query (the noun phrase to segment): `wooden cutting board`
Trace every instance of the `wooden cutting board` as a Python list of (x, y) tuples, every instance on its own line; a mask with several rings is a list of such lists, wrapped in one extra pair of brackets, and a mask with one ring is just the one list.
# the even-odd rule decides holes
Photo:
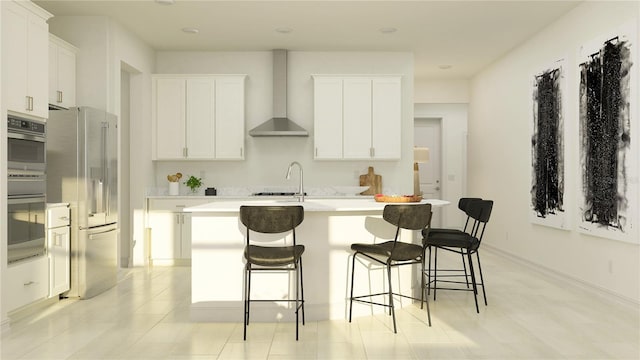
[(378, 194), (382, 192), (382, 182), (381, 175), (374, 174), (374, 170), (373, 166), (368, 168), (368, 173), (360, 176), (359, 180), (360, 182), (360, 186), (370, 186), (369, 189), (361, 193), (361, 195), (373, 195)]

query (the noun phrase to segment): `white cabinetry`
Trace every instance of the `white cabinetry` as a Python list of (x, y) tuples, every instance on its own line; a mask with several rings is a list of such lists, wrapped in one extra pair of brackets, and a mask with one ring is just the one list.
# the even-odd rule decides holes
[(7, 281), (3, 285), (2, 295), (3, 297), (3, 307), (6, 306), (6, 310), (10, 311), (29, 304), (37, 300), (46, 299), (49, 290), (48, 265), (48, 260), (46, 256), (39, 256), (34, 258), (9, 265), (7, 269), (6, 276), (2, 277)]
[(77, 48), (61, 39), (56, 36), (49, 34), (49, 104), (58, 107), (67, 109), (76, 105), (76, 58)]
[(182, 212), (182, 208), (203, 204), (211, 201), (206, 199), (161, 199), (153, 198), (148, 200), (148, 225), (150, 229), (150, 255), (154, 265), (158, 265), (189, 264), (191, 256), (191, 214)]
[(49, 297), (55, 297), (64, 292), (70, 290), (70, 210), (67, 204), (52, 204), (47, 206), (47, 216), (46, 220), (47, 232), (47, 252), (49, 260)]
[(315, 75), (314, 80), (314, 125), (315, 159), (399, 159), (401, 150), (400, 138), (401, 132), (401, 78), (397, 76), (352, 76), (344, 77)]
[(8, 110), (41, 118), (48, 118), (48, 103), (47, 99), (48, 79), (48, 26), (47, 21), (52, 15), (29, 1), (2, 1), (2, 51), (3, 56), (2, 65), (2, 82), (4, 98)]
[(244, 75), (154, 75), (152, 87), (153, 95), (153, 147), (152, 152), (154, 160), (240, 160), (244, 158)]

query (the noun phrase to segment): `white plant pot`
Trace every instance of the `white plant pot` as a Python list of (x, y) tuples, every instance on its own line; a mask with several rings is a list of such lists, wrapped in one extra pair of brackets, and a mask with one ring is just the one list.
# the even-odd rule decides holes
[(179, 182), (169, 182), (169, 195), (176, 196), (174, 195), (179, 195)]

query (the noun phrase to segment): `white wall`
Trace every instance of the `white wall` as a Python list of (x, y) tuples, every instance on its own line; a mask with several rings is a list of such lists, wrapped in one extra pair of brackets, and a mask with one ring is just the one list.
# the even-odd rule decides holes
[[(413, 58), (410, 53), (360, 52), (309, 52), (289, 51), (288, 56), (288, 116), (311, 133), (308, 138), (255, 138), (245, 135), (245, 161), (203, 162), (156, 162), (156, 186), (167, 187), (166, 175), (179, 171), (186, 175), (205, 175), (205, 185), (217, 187), (263, 185), (280, 186), (297, 185), (287, 181), (284, 177), (288, 164), (295, 160), (303, 164), (306, 186), (338, 185), (359, 185), (359, 175), (365, 174), (368, 166), (374, 166), (376, 173), (382, 175), (384, 188), (389, 191), (407, 193), (412, 193), (412, 173), (411, 152), (413, 141)], [(313, 161), (313, 90), (311, 74), (402, 74), (403, 109), (402, 118), (402, 161)], [(254, 52), (158, 52), (156, 73), (194, 73), (247, 74), (246, 91), (246, 132), (272, 117), (272, 53), (268, 51)]]
[(469, 103), (469, 79), (448, 79), (436, 80), (438, 79), (428, 80), (422, 79), (420, 80), (416, 80), (415, 84), (414, 103), (421, 103), (444, 104), (465, 104)]
[[(640, 245), (580, 234), (573, 228), (567, 231), (531, 224), (529, 220), (531, 157), (531, 116), (532, 76), (544, 66), (563, 56), (567, 57), (570, 70), (567, 75), (569, 94), (566, 119), (569, 123), (570, 134), (577, 137), (577, 53), (580, 45), (631, 20), (639, 20), (639, 2), (585, 2), (534, 37), (474, 77), (471, 83), (471, 99), (469, 111), (468, 178), (469, 194), (495, 200), (494, 211), (485, 236), (485, 244), (551, 271), (637, 304), (640, 300)], [(575, 214), (577, 208), (575, 200), (579, 190), (579, 173), (577, 139), (566, 139), (570, 154), (566, 158), (566, 194), (571, 198), (566, 205)], [(639, 46), (635, 43), (634, 66), (640, 66)], [(640, 132), (640, 123), (637, 118), (632, 120), (632, 131)]]

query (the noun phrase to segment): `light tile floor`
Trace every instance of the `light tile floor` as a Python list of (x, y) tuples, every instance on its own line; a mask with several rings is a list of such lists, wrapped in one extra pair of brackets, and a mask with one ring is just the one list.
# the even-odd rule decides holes
[(249, 340), (242, 341), (242, 323), (194, 323), (189, 320), (190, 290), (190, 267), (156, 267), (150, 270), (139, 268), (130, 270), (116, 287), (93, 299), (79, 301), (66, 299), (35, 313), (14, 321), (1, 338), (1, 359), (338, 359), (640, 359), (640, 319), (638, 310), (617, 304), (593, 294), (557, 281), (485, 250), (482, 257), (487, 287), (489, 306), (481, 305), (480, 314), (476, 314), (471, 292), (440, 291), (436, 302), (431, 302), (433, 327), (426, 326), (426, 313), (417, 306), (409, 305), (398, 311), (398, 335), (393, 335), (390, 317), (383, 315), (359, 317), (353, 323), (343, 320), (309, 322), (301, 329), (299, 342), (294, 341), (294, 323), (252, 323), (249, 328)]

